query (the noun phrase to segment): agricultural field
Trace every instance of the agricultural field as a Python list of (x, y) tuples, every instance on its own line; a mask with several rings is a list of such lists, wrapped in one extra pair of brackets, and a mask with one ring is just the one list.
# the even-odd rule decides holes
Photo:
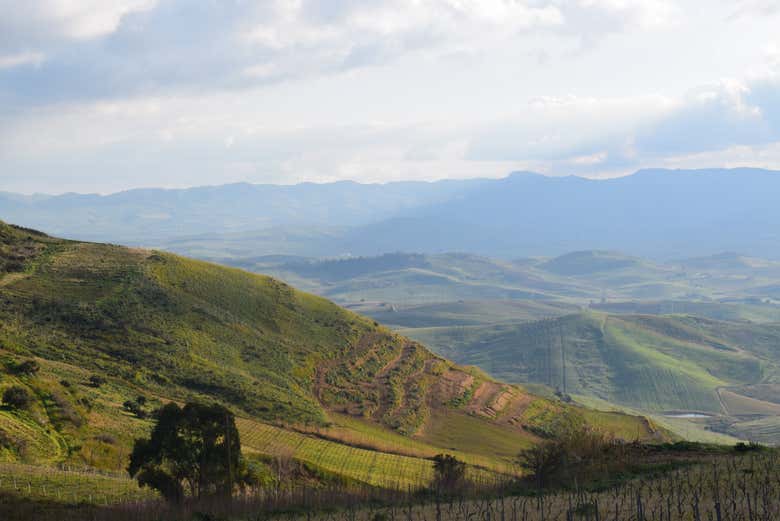
[[(650, 475), (627, 481), (607, 489), (595, 490), (586, 487), (569, 491), (552, 491), (545, 494), (510, 495), (496, 499), (469, 500), (462, 498), (445, 498), (426, 504), (400, 504), (330, 512), (318, 516), (309, 514), (295, 519), (370, 521), (379, 517), (390, 519), (444, 519), (448, 521), (467, 521), (475, 519), (502, 519), (514, 521), (569, 521), (573, 519), (628, 521), (639, 519), (681, 521), (707, 519), (738, 520), (742, 519), (771, 520), (780, 518), (780, 504), (777, 500), (780, 485), (776, 479), (776, 470), (779, 462), (777, 452), (719, 459), (654, 476)], [(238, 516), (235, 520), (251, 518)]]
[(88, 504), (95, 505), (112, 505), (154, 499), (159, 496), (148, 488), (140, 488), (135, 480), (130, 479), (126, 474), (99, 472), (85, 468), (62, 466), (58, 467), (9, 463), (0, 463), (0, 497), (21, 497), (31, 501), (38, 501), (70, 505)]

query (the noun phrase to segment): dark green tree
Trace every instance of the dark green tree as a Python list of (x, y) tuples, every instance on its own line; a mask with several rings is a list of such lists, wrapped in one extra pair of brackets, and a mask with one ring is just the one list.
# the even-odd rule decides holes
[(465, 464), (452, 455), (439, 454), (433, 458), (435, 475), (434, 482), (434, 487), (438, 493), (449, 494), (453, 494), (462, 490), (466, 483), (465, 475), (466, 471)]
[(241, 446), (234, 415), (226, 408), (218, 404), (208, 405), (197, 403), (188, 403), (182, 408), (172, 402), (161, 408), (156, 414), (156, 424), (149, 439), (136, 439), (127, 472), (137, 479), (141, 486), (148, 486), (157, 490), (167, 499), (174, 502), (181, 502), (187, 494), (195, 498), (218, 495), (231, 495), (234, 487), (245, 482), (244, 465), (241, 459)]

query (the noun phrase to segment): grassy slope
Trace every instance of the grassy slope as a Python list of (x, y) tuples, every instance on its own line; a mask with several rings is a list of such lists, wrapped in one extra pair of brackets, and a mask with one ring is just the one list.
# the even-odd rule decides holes
[[(377, 484), (415, 480), (431, 470), (427, 456), (451, 450), (476, 467), (504, 471), (515, 451), (538, 440), (536, 433), (551, 429), (552, 416), (586, 422), (581, 410), (530, 395), (519, 388), (494, 382), (482, 373), (462, 369), (430, 353), (424, 347), (323, 299), (297, 291), (274, 279), (163, 253), (60, 240), (0, 223), (0, 301), (0, 354), (4, 367), (0, 374), (0, 389), (13, 384), (25, 386), (37, 399), (29, 413), (0, 409), (0, 428), (9, 440), (0, 451), (3, 460), (49, 464), (63, 461), (110, 469), (123, 468), (132, 439), (146, 432), (151, 424), (122, 411), (122, 402), (142, 394), (150, 400), (150, 408), (167, 400), (218, 399), (238, 411), (248, 451), (279, 455), (280, 451), (332, 471)], [(42, 368), (36, 376), (22, 376), (12, 373), (15, 363), (34, 356)], [(663, 435), (634, 417), (624, 419), (646, 437)], [(101, 375), (108, 381), (97, 388), (88, 384), (91, 375)], [(485, 432), (501, 450), (479, 442)], [(328, 458), (314, 452), (323, 442), (329, 447)], [(440, 435), (460, 428), (457, 441)], [(364, 467), (368, 457), (373, 461), (369, 478)]]
[[(729, 424), (720, 426), (739, 436), (745, 431), (738, 423), (750, 420), (752, 415), (778, 416), (780, 412), (775, 399), (780, 370), (776, 361), (780, 352), (780, 329), (777, 325), (719, 321), (689, 316), (611, 315), (588, 312), (544, 321), (475, 326), (404, 329), (400, 331), (426, 343), (443, 354), (463, 363), (478, 365), (497, 377), (509, 381), (525, 381), (542, 383), (554, 388), (563, 388), (562, 353), (566, 360), (566, 390), (571, 393), (596, 398), (652, 414), (668, 411), (695, 411), (724, 416)], [(780, 438), (771, 428), (758, 429), (761, 441), (778, 442)]]
[[(583, 313), (550, 320), (492, 326), (455, 327), (402, 330), (461, 362), (478, 365), (500, 378), (510, 381), (533, 381), (556, 387), (563, 387), (561, 341), (566, 359), (566, 385), (569, 392), (596, 396), (611, 401), (648, 410), (696, 410), (720, 412), (721, 406), (715, 391), (718, 387), (757, 383), (772, 376), (772, 342), (780, 337), (780, 328), (742, 324), (725, 325), (713, 321), (688, 317), (612, 316), (595, 313)], [(754, 334), (750, 343), (739, 341), (748, 339), (750, 331)]]

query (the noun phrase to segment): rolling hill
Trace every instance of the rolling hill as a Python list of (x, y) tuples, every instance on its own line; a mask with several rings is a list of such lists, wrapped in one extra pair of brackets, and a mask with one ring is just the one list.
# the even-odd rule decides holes
[[(362, 305), (362, 309), (369, 310), (367, 303), (383, 303), (397, 308), (462, 301), (496, 302), (505, 301), (521, 302), (525, 305), (546, 304), (549, 317), (557, 313), (552, 308), (571, 309), (575, 306), (602, 306), (617, 312), (635, 305), (646, 312), (674, 313), (684, 309), (716, 318), (749, 318), (758, 321), (779, 321), (780, 313), (775, 297), (780, 278), (777, 262), (753, 258), (735, 264), (731, 255), (719, 255), (687, 261), (656, 262), (611, 251), (585, 250), (551, 258), (542, 257), (504, 260), (463, 253), (422, 254), (418, 253), (395, 253), (372, 257), (353, 257), (322, 259), (278, 255), (239, 259), (223, 259), (229, 263), (247, 270), (267, 273), (306, 290), (325, 296), (343, 305)], [(381, 319), (391, 324), (399, 323), (383, 314)], [(384, 313), (387, 309), (376, 309), (368, 314)]]
[[(124, 409), (123, 403), (142, 395), (151, 408), (170, 400), (218, 400), (238, 413), (241, 436), (248, 454), (286, 455), (329, 472), (379, 485), (416, 483), (430, 473), (430, 456), (446, 451), (460, 456), (476, 472), (507, 472), (517, 451), (576, 423), (604, 426), (627, 438), (667, 438), (668, 433), (644, 418), (611, 413), (597, 413), (553, 399), (539, 397), (518, 386), (501, 383), (474, 368), (460, 367), (428, 351), (424, 346), (326, 300), (300, 291), (272, 278), (155, 251), (57, 239), (35, 231), (0, 223), (0, 390), (21, 385), (34, 399), (29, 409), (0, 408), (0, 460), (54, 465), (66, 462), (107, 469), (123, 469), (131, 441), (148, 430), (151, 422)], [(366, 472), (366, 461), (377, 461), (374, 472)]]
[[(780, 325), (722, 321), (687, 315), (612, 315), (594, 312), (583, 312), (550, 319), (499, 324), (406, 328), (399, 331), (428, 344), (436, 351), (461, 363), (477, 365), (496, 377), (512, 382), (535, 382), (568, 394), (596, 399), (648, 414), (697, 418), (715, 430), (770, 443), (780, 443), (780, 386)], [(757, 422), (761, 429), (751, 429), (751, 422)]]

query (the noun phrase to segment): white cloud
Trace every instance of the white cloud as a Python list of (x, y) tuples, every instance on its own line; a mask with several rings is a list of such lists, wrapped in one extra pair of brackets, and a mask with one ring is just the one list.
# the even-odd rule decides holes
[(23, 52), (19, 53), (6, 55), (0, 55), (0, 69), (5, 69), (27, 65), (38, 66), (44, 61), (45, 57), (43, 53), (37, 52)]
[(35, 0), (24, 2), (12, 0), (0, 0), (0, 12), (2, 16), (0, 23), (0, 30), (10, 34), (16, 34), (19, 39), (49, 40), (55, 37), (61, 37), (78, 40), (104, 36), (116, 30), (123, 16), (129, 13), (148, 10), (156, 6), (156, 0)]

